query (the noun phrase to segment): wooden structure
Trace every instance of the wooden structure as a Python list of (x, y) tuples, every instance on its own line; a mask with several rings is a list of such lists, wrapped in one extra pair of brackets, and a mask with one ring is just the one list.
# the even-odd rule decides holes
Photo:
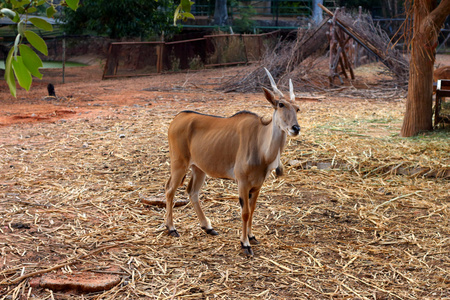
[[(336, 27), (338, 27), (356, 42), (369, 52), (379, 58), (382, 63), (391, 70), (394, 74), (400, 78), (404, 78), (407, 74), (409, 69), (409, 65), (405, 59), (397, 52), (387, 48), (386, 46), (378, 45), (372, 41), (369, 40), (369, 38), (365, 38), (355, 27), (342, 21), (337, 15), (339, 11), (337, 10), (335, 15), (323, 5), (319, 4), (320, 7), (329, 15), (334, 19), (332, 21), (335, 32), (336, 32)], [(333, 37), (332, 32), (329, 36)], [(345, 39), (341, 38), (341, 42)], [(330, 46), (331, 49), (331, 43)]]
[(447, 115), (445, 116), (441, 115), (441, 110), (443, 103), (443, 99), (447, 97), (450, 97), (450, 80), (444, 80), (442, 79), (437, 81), (436, 95), (435, 100), (435, 105), (434, 116), (435, 114), (434, 122), (434, 126), (437, 126), (440, 122), (446, 123), (450, 122), (449, 116)]
[[(334, 85), (334, 80), (336, 77), (339, 78), (341, 84), (343, 84), (343, 81), (341, 77), (341, 73), (347, 80), (349, 77), (346, 70), (348, 70), (351, 79), (354, 80), (355, 78), (351, 62), (352, 59), (349, 59), (348, 54), (354, 52), (353, 39), (347, 34), (340, 29), (340, 27), (336, 26), (336, 17), (339, 13), (339, 8), (337, 8), (335, 13), (332, 18), (329, 22), (330, 28), (328, 35), (330, 45), (329, 66), (329, 78), (330, 86)], [(340, 71), (338, 70), (340, 66)]]

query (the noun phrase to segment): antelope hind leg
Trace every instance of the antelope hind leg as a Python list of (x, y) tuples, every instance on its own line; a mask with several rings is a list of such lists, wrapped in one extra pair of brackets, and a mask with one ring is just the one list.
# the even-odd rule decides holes
[(168, 231), (168, 236), (178, 237), (180, 236), (174, 226), (173, 221), (173, 209), (174, 203), (173, 199), (177, 189), (182, 183), (184, 179), (186, 171), (184, 168), (180, 168), (176, 169), (172, 169), (171, 175), (166, 185), (166, 213), (165, 224)]
[(204, 182), (206, 175), (203, 171), (194, 165), (191, 167), (192, 171), (192, 177), (187, 188), (187, 192), (199, 220), (201, 228), (209, 235), (219, 235), (213, 228), (209, 219), (205, 215), (200, 205), (199, 200), (199, 192)]

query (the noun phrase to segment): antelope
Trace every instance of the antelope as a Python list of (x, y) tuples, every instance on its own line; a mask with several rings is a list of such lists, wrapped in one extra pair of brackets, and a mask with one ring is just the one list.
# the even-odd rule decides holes
[(447, 80), (450, 79), (450, 66), (444, 66), (434, 70), (433, 75), (433, 94), (435, 94), (437, 86), (437, 81), (443, 79)]
[(450, 66), (444, 66), (434, 70), (433, 75), (433, 82), (436, 82), (440, 79), (450, 79)]
[(259, 243), (252, 231), (252, 221), (257, 199), (264, 181), (273, 170), (277, 168), (277, 174), (282, 174), (282, 168), (280, 156), (285, 146), (287, 135), (294, 137), (299, 135), (300, 129), (297, 119), (298, 106), (294, 103), (295, 97), (291, 80), (289, 81), (290, 99), (286, 99), (279, 89), (268, 70), (264, 68), (269, 78), (274, 93), (263, 87), (264, 96), (274, 109), (272, 120), (264, 122), (262, 118), (252, 112), (242, 111), (230, 117), (225, 118), (203, 114), (191, 111), (183, 111), (176, 115), (169, 126), (168, 133), (170, 164), (170, 176), (165, 188), (166, 200), (166, 210), (165, 223), (169, 236), (180, 237), (173, 223), (173, 201), (176, 190), (182, 183), (190, 167), (193, 174), (186, 189), (197, 216), (201, 227), (208, 235), (219, 235), (212, 226), (210, 220), (205, 215), (199, 203), (199, 193), (206, 175), (214, 178), (231, 179), (237, 181), (242, 220), (241, 247), (244, 254), (248, 256), (253, 256), (251, 245)]

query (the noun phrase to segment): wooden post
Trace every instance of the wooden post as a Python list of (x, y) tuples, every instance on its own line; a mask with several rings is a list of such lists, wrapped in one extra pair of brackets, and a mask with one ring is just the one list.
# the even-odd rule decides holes
[(337, 48), (336, 33), (335, 35), (336, 25), (336, 16), (338, 12), (339, 8), (337, 8), (336, 12), (333, 17), (331, 21), (330, 28), (330, 47), (329, 68), (329, 80), (330, 86), (332, 86), (334, 81), (334, 76), (335, 78), (337, 74), (336, 70), (338, 61)]
[(352, 80), (356, 79), (355, 78), (353, 70), (347, 56), (345, 44), (347, 43), (343, 42), (345, 35), (346, 34), (339, 29), (339, 31), (337, 31), (338, 37), (337, 39), (340, 47), (342, 50), (342, 56), (344, 63), (342, 64), (341, 65), (342, 68), (346, 78), (348, 78), (346, 72), (345, 73), (345, 68), (349, 69), (350, 75)]
[(65, 69), (66, 51), (66, 44), (65, 33), (63, 34), (62, 47), (62, 82), (64, 85), (65, 81)]
[[(350, 37), (346, 39), (346, 34), (341, 28), (337, 26), (337, 16), (341, 10), (338, 7), (333, 15), (330, 25), (330, 29), (329, 40), (330, 44), (329, 75), (330, 86), (334, 84), (334, 78), (338, 77), (342, 85), (344, 83), (339, 74), (343, 74), (347, 79), (349, 78), (345, 69), (349, 70), (351, 80), (355, 79), (354, 73), (346, 52), (346, 45), (349, 41)], [(339, 65), (341, 69), (340, 73), (338, 69)]]
[(156, 49), (157, 59), (157, 73), (161, 73), (163, 70), (163, 66), (164, 64), (163, 59), (164, 61), (164, 56), (165, 38), (165, 34), (163, 30), (161, 35), (160, 42), (162, 42), (158, 44)]
[[(355, 53), (354, 62), (354, 66), (357, 67), (360, 65), (360, 61), (362, 48), (360, 47), (359, 43), (355, 43), (354, 48), (355, 46)], [(359, 12), (357, 20), (357, 23), (362, 21), (362, 8), (363, 7), (359, 6)]]
[(110, 59), (112, 48), (112, 44), (109, 45), (108, 54), (106, 60), (106, 61), (103, 72), (102, 79), (105, 79), (107, 75), (113, 75), (109, 73), (108, 74), (109, 68)]
[(342, 73), (347, 80), (348, 78), (348, 77), (344, 63), (342, 57), (344, 57), (345, 53), (345, 51), (341, 48), (339, 49), (342, 49), (340, 52), (341, 55), (339, 57), (339, 64), (341, 68), (341, 75)]
[(157, 73), (161, 73), (162, 72), (163, 60), (163, 51), (164, 43), (160, 43), (162, 44), (158, 44), (156, 47), (157, 63), (156, 62)]
[[(117, 74), (118, 64), (119, 66), (118, 56), (120, 52), (120, 47), (119, 43), (111, 43), (109, 47), (107, 60), (105, 66), (103, 74), (103, 79), (104, 79), (108, 76), (114, 76)], [(113, 46), (116, 45), (116, 47)]]

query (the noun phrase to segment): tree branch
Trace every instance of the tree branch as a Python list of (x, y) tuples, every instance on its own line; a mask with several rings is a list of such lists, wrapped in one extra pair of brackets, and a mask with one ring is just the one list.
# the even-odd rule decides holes
[(449, 14), (450, 14), (450, 0), (442, 0), (438, 6), (429, 14), (428, 18), (434, 23), (436, 27), (440, 28)]

